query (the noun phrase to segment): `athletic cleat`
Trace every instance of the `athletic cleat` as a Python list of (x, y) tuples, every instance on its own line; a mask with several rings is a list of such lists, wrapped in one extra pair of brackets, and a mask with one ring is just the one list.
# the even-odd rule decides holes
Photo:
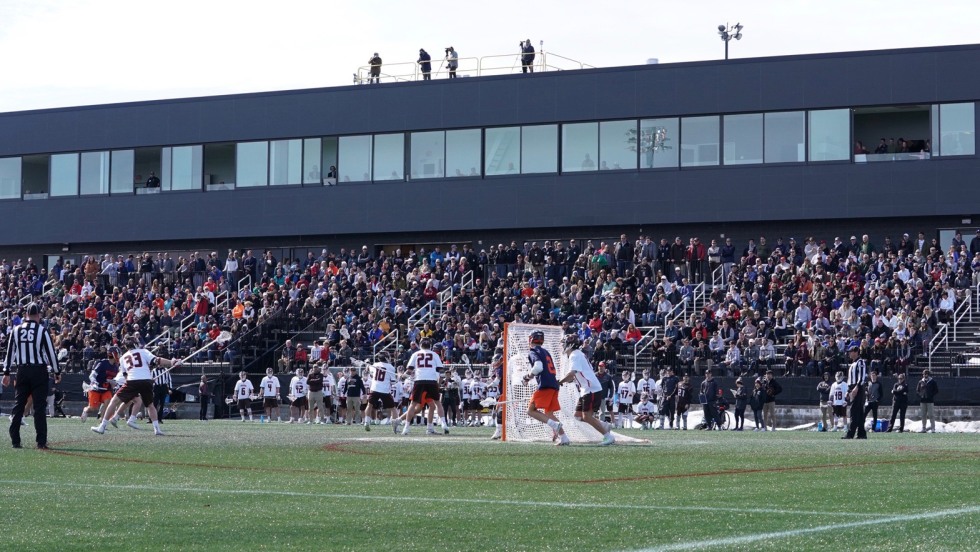
[(433, 429), (427, 429), (426, 432), (427, 435), (435, 435), (436, 433), (437, 432)]
[(404, 428), (401, 433), (401, 435), (405, 436), (409, 435), (410, 425), (406, 424)]
[(162, 430), (156, 429), (154, 431), (154, 435), (159, 436), (165, 436), (165, 434)]
[(448, 427), (443, 427), (443, 431), (444, 435), (448, 435), (449, 434), (449, 430)]
[(615, 439), (611, 433), (609, 433), (604, 436), (602, 441), (600, 442), (600, 446), (607, 446), (611, 445), (615, 443)]
[(105, 429), (99, 426), (93, 426), (89, 429), (94, 432), (101, 435), (105, 433)]
[(368, 423), (364, 423), (363, 426), (364, 426), (364, 430), (368, 432), (370, 431), (370, 426)]
[(563, 436), (556, 444), (555, 442), (555, 446), (568, 446), (570, 445), (570, 441), (567, 437)]
[(393, 433), (397, 435), (398, 433), (398, 429), (400, 425), (400, 421), (399, 420), (395, 420), (392, 424)]
[(127, 420), (126, 425), (135, 430), (141, 430), (137, 422), (132, 421), (128, 421)]
[(118, 429), (118, 424), (116, 419), (113, 419), (108, 422), (115, 428)]

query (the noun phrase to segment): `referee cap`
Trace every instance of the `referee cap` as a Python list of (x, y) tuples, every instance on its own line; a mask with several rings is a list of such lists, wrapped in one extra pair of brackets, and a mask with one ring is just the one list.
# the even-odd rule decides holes
[(26, 311), (27, 315), (39, 315), (40, 313), (40, 308), (38, 304), (31, 302), (27, 307)]

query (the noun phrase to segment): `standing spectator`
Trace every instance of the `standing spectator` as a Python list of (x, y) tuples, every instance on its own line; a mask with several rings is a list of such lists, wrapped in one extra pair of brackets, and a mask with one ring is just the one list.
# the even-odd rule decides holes
[(736, 379), (736, 388), (734, 393), (735, 405), (735, 427), (731, 430), (736, 431), (743, 431), (744, 429), (745, 410), (749, 397), (749, 393), (745, 388), (741, 377)]
[(458, 67), (458, 55), (454, 48), (451, 46), (446, 49), (446, 58), (447, 66), (449, 73), (449, 78), (453, 79), (457, 78), (456, 71)]
[(831, 417), (832, 409), (830, 403), (830, 396), (832, 384), (830, 380), (830, 372), (823, 372), (823, 378), (816, 388), (819, 396), (819, 406), (821, 413), (821, 425), (818, 431), (827, 432), (828, 421)]
[(775, 407), (776, 396), (782, 392), (782, 387), (775, 379), (774, 374), (772, 370), (767, 370), (764, 379), (763, 384), (766, 395), (766, 401), (764, 407), (764, 424), (768, 426), (771, 431), (775, 431), (776, 424)]
[(163, 408), (172, 392), (172, 380), (170, 371), (161, 367), (157, 367), (152, 370), (152, 386), (153, 404), (159, 414), (158, 417), (161, 424), (164, 417)]
[(533, 73), (533, 66), (535, 58), (535, 50), (529, 38), (525, 40), (525, 41), (519, 44), (522, 54), (521, 53), (522, 74)]
[(892, 432), (895, 428), (896, 417), (899, 416), (900, 425), (897, 431), (900, 433), (904, 432), (905, 418), (908, 405), (908, 386), (906, 382), (906, 377), (904, 373), (899, 373), (896, 382), (893, 386), (892, 395), (893, 400), (891, 417), (889, 425), (888, 432)]
[(633, 245), (627, 240), (626, 234), (622, 234), (620, 241), (615, 244), (615, 254), (617, 266), (617, 275), (622, 276), (626, 275), (627, 271), (632, 268), (633, 255), (634, 251)]
[(351, 423), (359, 424), (362, 422), (361, 413), (361, 398), (365, 391), (364, 383), (359, 370), (354, 369), (347, 378), (345, 384), (346, 394), (346, 406), (347, 410), (346, 425), (351, 425)]
[(927, 421), (929, 426), (928, 431), (935, 432), (934, 399), (939, 390), (937, 382), (931, 377), (931, 371), (928, 369), (922, 371), (922, 378), (917, 385), (917, 392), (920, 397), (922, 425), (920, 432), (927, 433)]
[(980, 253), (980, 229), (976, 229), (976, 236), (971, 240), (969, 248), (970, 255), (974, 256)]
[(208, 382), (207, 377), (202, 375), (199, 387), (200, 408), (199, 419), (202, 421), (207, 421), (208, 406), (212, 395)]
[(423, 49), (419, 49), (419, 58), (417, 62), (419, 64), (422, 75), (425, 81), (431, 80), (431, 56)]
[(730, 237), (725, 238), (725, 244), (720, 247), (720, 258), (723, 268), (723, 272), (722, 285), (727, 285), (729, 276), (735, 261), (735, 247)]
[[(705, 429), (709, 430), (713, 429), (718, 420), (717, 404), (718, 390), (717, 384), (714, 380), (711, 371), (705, 373), (705, 378), (701, 385), (699, 399), (703, 409)], [(717, 428), (721, 430), (720, 423)]]
[(370, 72), (369, 83), (380, 83), (380, 76), (382, 65), (382, 60), (376, 51), (370, 59), (369, 58)]
[(881, 383), (878, 379), (878, 373), (875, 369), (870, 372), (870, 381), (867, 386), (867, 401), (864, 413), (865, 418), (869, 412), (872, 414), (872, 431), (874, 431), (878, 420), (878, 408), (883, 392), (883, 388)]
[(764, 417), (764, 407), (766, 403), (766, 393), (763, 387), (761, 378), (756, 378), (754, 384), (754, 388), (749, 399), (749, 404), (753, 411), (755, 427), (752, 431), (766, 431), (766, 425)]

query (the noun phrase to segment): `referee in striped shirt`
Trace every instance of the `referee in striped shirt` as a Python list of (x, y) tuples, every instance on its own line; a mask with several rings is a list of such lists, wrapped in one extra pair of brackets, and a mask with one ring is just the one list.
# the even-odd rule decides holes
[(854, 345), (848, 349), (851, 361), (848, 374), (848, 396), (850, 403), (850, 410), (849, 414), (850, 424), (846, 435), (842, 439), (867, 439), (867, 435), (865, 427), (865, 414), (866, 384), (868, 376), (865, 360), (859, 358), (859, 347)]
[(162, 423), (163, 417), (163, 410), (166, 398), (171, 393), (172, 385), (172, 380), (170, 371), (160, 367), (152, 369), (153, 387), (153, 403), (157, 410), (159, 423)]
[(28, 399), (33, 396), (33, 401), (37, 449), (47, 449), (46, 401), (49, 383), (48, 370), (49, 365), (55, 377), (55, 383), (60, 382), (60, 369), (58, 365), (56, 352), (49, 332), (40, 323), (40, 307), (35, 303), (30, 303), (26, 310), (26, 319), (12, 330), (10, 334), (3, 372), (3, 386), (9, 385), (11, 370), (16, 368), (15, 398), (16, 403), (12, 412), (9, 434), (14, 448), (22, 448), (20, 432), (22, 420)]

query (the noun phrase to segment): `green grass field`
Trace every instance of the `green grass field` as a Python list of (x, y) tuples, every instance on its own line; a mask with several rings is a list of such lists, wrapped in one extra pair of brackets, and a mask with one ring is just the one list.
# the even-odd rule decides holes
[[(376, 426), (369, 434), (359, 427), (183, 421), (165, 423), (166, 437), (124, 428), (96, 436), (79, 420), (55, 420), (50, 423), (52, 451), (0, 447), (0, 507), (5, 529), (1, 550), (167, 549), (430, 550), (891, 550), (976, 550), (980, 541), (980, 438), (976, 435), (875, 434), (867, 441), (840, 441), (839, 435), (804, 432), (750, 433), (682, 431), (628, 432), (652, 439), (653, 445), (559, 447), (489, 441), (490, 429), (454, 429), (450, 436), (426, 436), (416, 427), (410, 437), (395, 437), (388, 426)], [(25, 446), (33, 442), (33, 427), (23, 433)]]

